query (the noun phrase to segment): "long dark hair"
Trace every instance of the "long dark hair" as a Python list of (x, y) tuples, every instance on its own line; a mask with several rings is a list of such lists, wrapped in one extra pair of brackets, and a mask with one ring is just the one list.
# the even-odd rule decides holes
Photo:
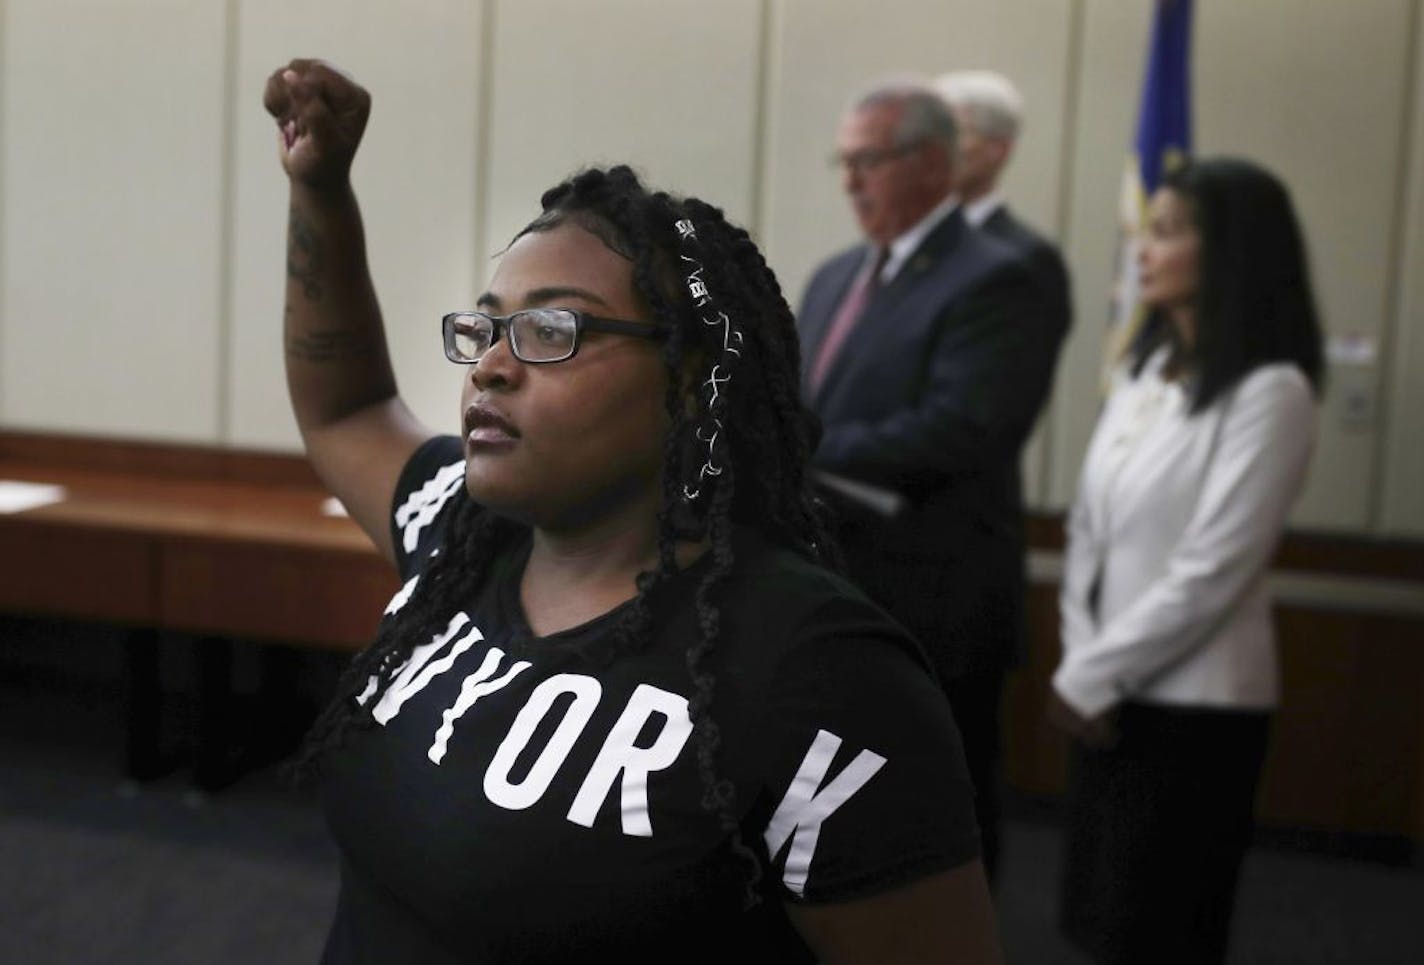
[[(663, 351), (668, 387), (665, 403), (671, 422), (664, 449), (662, 501), (658, 521), (659, 565), (639, 576), (636, 595), (611, 636), (597, 642), (600, 652), (579, 655), (601, 661), (648, 646), (652, 637), (652, 607), (660, 590), (677, 571), (674, 553), (679, 538), (707, 539), (711, 559), (695, 592), (700, 635), (687, 647), (685, 661), (695, 692), (689, 702), (706, 809), (716, 814), (749, 869), (749, 895), (760, 873), (755, 857), (740, 839), (731, 783), (718, 775), (719, 728), (709, 712), (716, 683), (714, 660), (721, 630), (717, 591), (733, 567), (732, 525), (752, 526), (770, 541), (834, 569), (839, 566), (822, 506), (812, 493), (806, 467), (815, 442), (814, 420), (798, 401), (799, 347), (792, 313), (771, 270), (745, 230), (728, 222), (721, 210), (701, 200), (648, 191), (628, 166), (586, 170), (542, 195), (542, 212), (519, 236), (574, 222), (633, 263), (634, 286), (656, 321), (671, 331)], [(491, 560), (525, 529), (520, 524), (484, 511), (469, 498), (456, 499), (440, 553), (429, 562), (409, 603), (384, 621), (372, 646), (354, 659), (340, 681), (336, 698), (313, 726), (297, 766), (308, 771), (355, 726), (370, 726), (372, 710), (416, 645), (430, 640), (483, 583)], [(739, 337), (730, 356), (724, 316)], [(362, 703), (355, 699), (373, 678), (377, 689)], [(719, 382), (714, 406), (710, 378), (731, 374), (731, 380)], [(718, 472), (703, 471), (710, 461)]]
[(1258, 165), (1242, 159), (1220, 158), (1192, 161), (1166, 174), (1160, 187), (1180, 194), (1187, 203), (1200, 239), (1194, 345), (1187, 351), (1179, 344), (1173, 327), (1160, 311), (1149, 316), (1132, 352), (1133, 372), (1138, 373), (1158, 347), (1171, 344), (1192, 376), (1192, 413), (1203, 411), (1223, 392), (1256, 367), (1277, 361), (1297, 364), (1318, 393), (1323, 383), (1322, 334), (1311, 284), (1304, 241), (1288, 191), (1276, 177)]

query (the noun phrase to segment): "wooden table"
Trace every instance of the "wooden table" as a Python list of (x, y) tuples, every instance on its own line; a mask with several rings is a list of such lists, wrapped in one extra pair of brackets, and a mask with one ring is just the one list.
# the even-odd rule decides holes
[(328, 495), (300, 457), (0, 432), (0, 480), (58, 486), (64, 495), (57, 501), (18, 512), (0, 513), (0, 612), (100, 622), (128, 628), (129, 708), (128, 765), (135, 777), (164, 769), (156, 742), (162, 714), (157, 655), (159, 635), (191, 635), (198, 650), (200, 685), (199, 784), (223, 783), (218, 755), (228, 727), (232, 640), (354, 651), (368, 643), (398, 580), (351, 519), (330, 512)]

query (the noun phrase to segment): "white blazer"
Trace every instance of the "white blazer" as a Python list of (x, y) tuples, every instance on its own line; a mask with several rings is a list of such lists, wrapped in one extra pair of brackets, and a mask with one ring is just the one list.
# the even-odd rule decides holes
[(1190, 400), (1182, 386), (1161, 377), (1166, 351), (1154, 355), (1137, 379), (1119, 372), (1096, 427), (1068, 523), (1068, 539), (1060, 603), (1063, 656), (1052, 686), (1078, 713), (1093, 717), (1126, 699), (1165, 704), (1269, 709), (1278, 699), (1277, 657), (1266, 572), (1289, 510), (1301, 488), (1314, 440), (1315, 406), (1310, 385), (1299, 367), (1281, 362), (1256, 368), (1195, 417), (1188, 414)]

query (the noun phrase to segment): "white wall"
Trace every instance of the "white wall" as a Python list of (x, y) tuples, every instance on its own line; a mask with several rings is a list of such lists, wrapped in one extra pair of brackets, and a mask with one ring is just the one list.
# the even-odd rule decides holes
[(481, 172), (481, 76), (487, 53), (482, 34), (484, 4), (467, 0), (422, 0), (394, 5), (386, 0), (246, 0), (233, 4), (235, 48), (232, 284), (226, 357), (231, 375), (228, 428), (223, 440), (240, 446), (296, 448), (299, 440), (287, 404), (280, 339), (286, 241), (287, 183), (277, 158), (275, 126), (260, 104), (269, 73), (295, 56), (320, 56), (347, 70), (373, 92), (373, 114), (353, 171), (353, 180), (363, 206), (370, 259), (385, 313), (389, 341), (401, 391), (431, 425), (455, 431), (459, 377), (444, 360), (439, 347), (440, 315), (473, 302), (484, 256), (477, 232), (476, 189)]
[(1101, 392), (1105, 326), (1109, 308), (1108, 293), (1118, 255), (1118, 198), (1128, 143), (1132, 136), (1144, 68), (1151, 9), (1149, 3), (1116, 3), (1111, 0), (1082, 0), (1077, 80), (1071, 92), (1075, 125), (1064, 159), (1070, 171), (1063, 245), (1073, 286), (1075, 323), (1061, 355), (1053, 405), (1048, 417), (1053, 426), (1048, 505), (1063, 506), (1071, 500), (1081, 462), (1095, 420)]
[[(373, 118), (355, 173), (402, 391), (433, 426), (451, 426), (458, 378), (435, 347), (438, 315), (471, 303), (491, 272), (490, 258), (535, 211), (539, 191), (583, 163), (630, 160), (656, 184), (716, 201), (757, 234), (794, 302), (815, 262), (855, 238), (853, 225), (827, 160), (839, 111), (858, 88), (885, 73), (990, 66), (1012, 75), (1025, 90), (1030, 120), (1005, 186), (1016, 209), (1062, 242), (1074, 276), (1076, 325), (1063, 359), (1053, 406), (1027, 454), (1031, 494), (1041, 506), (1065, 504), (1095, 415), (1107, 289), (1114, 261), (1116, 192), (1137, 109), (1151, 4), (1097, 0), (499, 0), (0, 0), (0, 426), (292, 450), (297, 438), (285, 405), (279, 338), (286, 191), (259, 96), (266, 74), (293, 55), (319, 54), (347, 68), (374, 92)], [(1198, 0), (1195, 92), (1198, 153), (1242, 153), (1266, 163), (1292, 186), (1308, 235), (1321, 305), (1331, 334), (1360, 334), (1378, 349), (1377, 362), (1336, 368), (1322, 412), (1321, 446), (1298, 524), (1424, 537), (1424, 390), (1410, 374), (1424, 370), (1424, 0)]]
[(752, 217), (759, 66), (760, 4), (755, 0), (660, 0), (654, 4), (641, 0), (520, 0), (496, 5), (486, 233), (490, 253), (498, 252), (537, 211), (541, 192), (587, 164), (630, 163), (656, 186), (713, 199), (735, 220), (747, 223)]
[[(1402, 129), (1411, 46), (1411, 0), (1375, 0), (1343, 4), (1335, 0), (1212, 0), (1200, 4), (1198, 27), (1204, 39), (1197, 58), (1198, 148), (1201, 153), (1236, 152), (1263, 160), (1290, 185), (1308, 242), (1320, 310), (1329, 334), (1362, 336), (1378, 346), (1387, 336), (1392, 289), (1397, 268), (1395, 243), (1400, 225), (1399, 174), (1406, 134)], [(1308, 525), (1369, 526), (1377, 488), (1373, 460), (1383, 439), (1380, 423), (1358, 424), (1347, 410), (1347, 400), (1363, 391), (1376, 409), (1383, 372), (1376, 364), (1333, 367), (1319, 423), (1318, 455), (1295, 519)]]
[(0, 67), (0, 212), (0, 279), (0, 419), (9, 426), (184, 439), (217, 437), (221, 375), (218, 341), (222, 222), (224, 10), (221, 5), (165, 0), (128, 4), (95, 0), (11, 0), (5, 5)]

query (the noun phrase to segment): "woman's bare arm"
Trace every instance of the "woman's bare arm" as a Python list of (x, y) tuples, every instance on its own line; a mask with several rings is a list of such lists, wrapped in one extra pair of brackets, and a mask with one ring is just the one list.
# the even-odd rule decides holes
[(379, 307), (367, 264), (362, 217), (348, 176), (369, 113), (370, 95), (339, 71), (319, 61), (295, 60), (269, 77), (263, 103), (279, 124), (279, 153), (291, 186), (287, 241), (287, 276), (283, 335), (289, 396), (309, 457), (318, 474), (387, 558), (394, 558), (390, 532), (390, 505), (401, 468), (419, 445), (433, 434), (416, 420), (398, 396)]

